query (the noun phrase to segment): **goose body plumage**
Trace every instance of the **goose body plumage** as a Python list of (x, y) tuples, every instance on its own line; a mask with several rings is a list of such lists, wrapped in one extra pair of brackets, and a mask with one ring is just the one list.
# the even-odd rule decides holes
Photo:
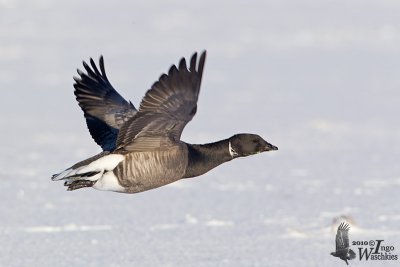
[(188, 67), (185, 58), (181, 59), (178, 66), (173, 65), (167, 74), (163, 74), (146, 93), (138, 110), (132, 103), (127, 101), (114, 89), (106, 76), (103, 57), (99, 60), (100, 72), (92, 59), (90, 59), (91, 68), (87, 63), (82, 62), (87, 73), (78, 70), (79, 77), (74, 77), (76, 82), (74, 85), (76, 98), (83, 111), (89, 131), (96, 143), (102, 147), (103, 151), (99, 154), (78, 163), (58, 174), (53, 175), (52, 180), (63, 180), (69, 191), (85, 187), (91, 187), (101, 190), (129, 193), (136, 193), (159, 187), (181, 179), (198, 176), (225, 162), (229, 161), (235, 158), (278, 149), (259, 136), (252, 134), (238, 134), (226, 139), (213, 143), (201, 145), (188, 144), (180, 140), (181, 133), (186, 125), (194, 116), (197, 110), (197, 103), (206, 55), (205, 50), (197, 61), (197, 52), (192, 56)]

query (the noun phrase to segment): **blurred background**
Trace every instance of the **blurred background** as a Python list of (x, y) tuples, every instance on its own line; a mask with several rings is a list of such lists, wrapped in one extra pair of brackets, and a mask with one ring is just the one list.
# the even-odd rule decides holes
[[(101, 1), (0, 0), (0, 121), (1, 125), (0, 182), (0, 266), (332, 266), (345, 263), (329, 255), (335, 248), (335, 224), (345, 218), (352, 223), (349, 240), (383, 239), (400, 254), (400, 208), (399, 204), (400, 174), (400, 127), (399, 123), (400, 81), (400, 2), (395, 0), (367, 1), (353, 0), (253, 1)], [(258, 133), (280, 150), (229, 162), (203, 176), (135, 195), (104, 192), (88, 189), (66, 192), (61, 183), (51, 182), (50, 177), (75, 163), (101, 151), (88, 134), (82, 112), (74, 99), (72, 77), (83, 61), (104, 55), (107, 74), (113, 86), (136, 106), (155, 80), (180, 58), (205, 49), (208, 53), (197, 114), (185, 129), (182, 140), (192, 143), (205, 143), (223, 139), (240, 132)]]

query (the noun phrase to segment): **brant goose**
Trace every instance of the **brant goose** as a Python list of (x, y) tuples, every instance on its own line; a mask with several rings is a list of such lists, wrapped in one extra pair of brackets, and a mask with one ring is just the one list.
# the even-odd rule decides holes
[(131, 102), (127, 102), (111, 85), (106, 75), (103, 57), (99, 60), (100, 71), (92, 59), (90, 59), (91, 68), (87, 63), (82, 62), (87, 74), (78, 69), (79, 78), (74, 76), (75, 96), (84, 114), (89, 131), (96, 143), (102, 147), (103, 152), (80, 162), (60, 173), (53, 175), (52, 180), (63, 180), (69, 191), (85, 187), (91, 187), (101, 190), (129, 193), (136, 193), (159, 187), (183, 179), (201, 175), (223, 163), (239, 157), (243, 157), (267, 151), (279, 149), (255, 134), (236, 134), (229, 138), (214, 143), (204, 144), (189, 144), (180, 140), (181, 134), (185, 126), (196, 114), (198, 98), (206, 55), (205, 50), (197, 61), (197, 53), (192, 55), (188, 68), (185, 58), (181, 59), (178, 66), (173, 65), (169, 70), (168, 74), (163, 74), (146, 93), (138, 110), (134, 106)]

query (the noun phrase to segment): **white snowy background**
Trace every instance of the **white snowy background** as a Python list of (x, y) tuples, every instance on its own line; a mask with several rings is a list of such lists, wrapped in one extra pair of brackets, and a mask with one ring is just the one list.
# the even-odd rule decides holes
[[(0, 266), (323, 266), (344, 266), (344, 262), (328, 254), (335, 248), (333, 222), (337, 216), (348, 216), (355, 222), (349, 234), (351, 240), (385, 239), (385, 245), (395, 245), (395, 254), (400, 254), (400, 118), (400, 0), (363, 1), (358, 0), (197, 1), (100, 1), (0, 0), (0, 147)], [(129, 195), (85, 189), (67, 193), (61, 183), (51, 182), (50, 176), (99, 151), (88, 132), (80, 109), (74, 99), (72, 83), (77, 67), (82, 68), (81, 61), (104, 54), (108, 76), (115, 88), (137, 106), (145, 92), (158, 77), (181, 58), (206, 48), (208, 53), (197, 115), (184, 130), (183, 140), (193, 143), (204, 143), (219, 140), (240, 132), (258, 133), (280, 150), (229, 162), (202, 176), (139, 194)], [(351, 266), (396, 265), (400, 262), (362, 262), (353, 259)]]

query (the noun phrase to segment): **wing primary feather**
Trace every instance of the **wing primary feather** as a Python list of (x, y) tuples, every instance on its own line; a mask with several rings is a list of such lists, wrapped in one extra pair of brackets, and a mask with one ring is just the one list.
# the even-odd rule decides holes
[(199, 78), (199, 82), (201, 83), (203, 71), (204, 66), (206, 57), (206, 51), (203, 51), (203, 52), (200, 57), (198, 68)]
[(178, 70), (175, 65), (172, 65), (170, 68), (169, 73), (168, 71), (168, 76), (169, 76), (173, 79), (175, 75), (178, 71)]
[(197, 53), (194, 53), (189, 60), (181, 58), (178, 64), (171, 66), (166, 74), (162, 74), (159, 78), (146, 93), (140, 104), (139, 111), (127, 122), (123, 126), (118, 133), (116, 149), (134, 150), (143, 149), (140, 143), (151, 139), (158, 140), (157, 142), (151, 141), (152, 146), (165, 146), (180, 139), (181, 134), (186, 124), (192, 119), (196, 112), (199, 92), (206, 56), (206, 51), (203, 51), (198, 61)]
[(90, 63), (92, 67), (96, 74), (97, 75), (101, 77), (101, 75), (93, 59), (91, 57), (90, 59)]
[(82, 73), (84, 77), (85, 76), (89, 76), (88, 77), (94, 76), (96, 75), (85, 61), (82, 62), (82, 63), (84, 67), (87, 72), (87, 75), (86, 74), (82, 72), (80, 73), (77, 73), (82, 76), (81, 74)]
[(187, 69), (186, 62), (185, 58), (182, 58), (179, 64), (179, 70), (182, 71), (186, 71)]
[(101, 72), (103, 77), (107, 80), (108, 80), (105, 70), (104, 64), (104, 60), (103, 55), (100, 55), (99, 63)]
[(196, 70), (196, 69), (197, 53), (198, 52), (194, 53), (192, 57), (191, 56), (190, 65), (190, 70), (191, 72), (195, 72)]
[(125, 122), (129, 120), (137, 111), (131, 102), (126, 101), (111, 85), (106, 75), (103, 56), (99, 57), (99, 68), (91, 57), (88, 63), (83, 60), (82, 64), (86, 72), (77, 69), (78, 77), (73, 77), (75, 82), (73, 86), (75, 89), (74, 93), (79, 105), (84, 113), (89, 131), (95, 141), (105, 150), (111, 151), (115, 146), (119, 130)]
[[(78, 68), (77, 71), (78, 75), (81, 76), (85, 76), (86, 74)], [(76, 81), (81, 81), (81, 78), (77, 77), (79, 79), (77, 80), (74, 78)]]

